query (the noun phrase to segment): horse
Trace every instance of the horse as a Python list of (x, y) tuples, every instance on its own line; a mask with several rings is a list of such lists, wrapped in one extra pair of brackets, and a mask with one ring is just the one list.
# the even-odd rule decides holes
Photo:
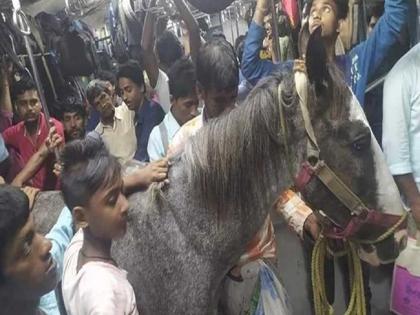
[[(170, 183), (164, 186), (152, 185), (148, 191), (135, 193), (129, 197), (130, 207), (126, 236), (114, 243), (112, 253), (118, 264), (128, 272), (128, 279), (134, 288), (140, 312), (144, 314), (217, 314), (221, 281), (245, 250), (247, 244), (262, 225), (279, 193), (294, 184), (294, 177), (308, 157), (308, 137), (294, 73), (284, 72), (268, 77), (257, 85), (241, 107), (235, 109), (225, 116), (209, 122), (189, 141), (183, 151), (173, 157), (168, 175)], [(342, 80), (338, 70), (318, 53), (321, 46), (320, 34), (315, 33), (309, 40), (306, 65), (309, 81), (305, 89), (307, 93), (307, 109), (321, 152), (320, 156), (340, 178), (369, 208), (401, 215), (403, 210), (400, 204), (398, 193), (390, 175), (380, 174), (370, 129), (354, 108), (353, 95)], [(303, 193), (308, 203), (339, 224), (348, 223), (352, 217), (320, 180), (313, 177), (305, 187)], [(45, 192), (38, 197), (33, 210), (37, 225), (43, 226), (43, 232), (54, 221), (53, 217), (64, 204), (59, 192)], [(380, 261), (395, 259), (401, 249), (401, 239), (391, 233), (383, 242), (393, 246), (371, 246), (370, 253), (374, 252)], [(370, 234), (363, 229), (353, 237), (364, 240), (375, 239), (378, 233), (384, 233), (389, 226), (381, 225)], [(41, 221), (37, 219), (42, 212), (47, 219)], [(378, 179), (386, 182), (386, 192)], [(317, 63), (309, 62), (317, 59)]]

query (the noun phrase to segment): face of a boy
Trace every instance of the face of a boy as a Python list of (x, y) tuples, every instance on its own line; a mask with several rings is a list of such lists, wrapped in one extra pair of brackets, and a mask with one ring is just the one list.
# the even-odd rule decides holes
[(34, 300), (49, 292), (55, 288), (58, 280), (56, 265), (50, 253), (52, 243), (40, 234), (34, 231), (34, 225), (32, 215), (30, 215), (27, 223), (23, 226), (14, 239), (6, 248), (5, 254), (4, 271), (8, 290), (10, 287), (10, 294), (16, 294), (23, 299)]
[(129, 208), (128, 202), (126, 198), (123, 194), (123, 182), (121, 178), (112, 185), (100, 189), (93, 195), (85, 212), (86, 219), (89, 224), (89, 230), (94, 236), (100, 239), (109, 240), (121, 238), (126, 232), (128, 208)]
[(213, 89), (209, 91), (202, 91), (201, 96), (205, 104), (205, 108), (206, 116), (209, 119), (215, 118), (220, 116), (231, 111), (235, 106), (238, 93), (238, 89), (236, 88), (229, 90), (215, 90)]
[(118, 81), (118, 86), (120, 93), (120, 95), (127, 106), (131, 110), (137, 111), (141, 107), (143, 103), (145, 98), (144, 94), (145, 90), (145, 86), (139, 86), (134, 82), (131, 79), (122, 77)]
[(181, 126), (198, 115), (199, 114), (198, 109), (199, 102), (197, 94), (194, 93), (186, 97), (181, 97), (173, 101), (171, 111), (177, 121)]
[(28, 90), (22, 94), (18, 95), (15, 102), (19, 115), (23, 121), (28, 122), (34, 122), (38, 120), (42, 108), (38, 94), (37, 90)]
[(334, 38), (338, 36), (339, 22), (340, 22), (337, 17), (337, 8), (336, 3), (332, 0), (314, 0), (311, 7), (309, 18), (309, 32), (312, 34), (318, 27), (322, 27), (322, 36), (325, 38)]

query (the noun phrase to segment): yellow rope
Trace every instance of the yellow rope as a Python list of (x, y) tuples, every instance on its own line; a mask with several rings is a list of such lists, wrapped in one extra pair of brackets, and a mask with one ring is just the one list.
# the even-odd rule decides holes
[[(334, 308), (330, 305), (326, 296), (324, 271), (325, 265), (325, 259), (327, 252), (327, 239), (321, 235), (316, 242), (313, 250), (311, 263), (312, 271), (312, 286), (314, 299), (315, 315), (334, 315)], [(347, 309), (344, 315), (366, 315), (366, 309), (362, 271), (360, 259), (358, 256), (356, 245), (350, 241), (345, 241), (349, 265), (350, 282), (351, 294), (350, 301)]]
[(401, 217), (398, 222), (384, 233), (374, 240), (358, 240), (355, 242), (362, 244), (375, 244), (381, 242), (392, 235), (393, 234), (394, 234), (397, 229), (406, 219), (408, 215), (408, 213), (406, 212), (402, 214)]

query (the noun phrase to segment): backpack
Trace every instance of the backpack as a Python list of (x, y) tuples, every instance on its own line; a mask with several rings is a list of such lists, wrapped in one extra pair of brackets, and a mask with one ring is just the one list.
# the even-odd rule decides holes
[(88, 76), (94, 73), (98, 68), (98, 58), (96, 52), (95, 39), (93, 35), (86, 24), (78, 20), (74, 20), (65, 31), (58, 44), (58, 51), (60, 58), (60, 62), (62, 71), (65, 76)]

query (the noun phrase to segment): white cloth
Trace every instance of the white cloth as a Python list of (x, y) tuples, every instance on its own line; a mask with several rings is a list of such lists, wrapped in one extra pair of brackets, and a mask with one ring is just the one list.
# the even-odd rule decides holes
[(163, 72), (160, 68), (159, 71), (157, 82), (155, 87), (154, 88), (158, 98), (158, 102), (167, 114), (170, 110), (171, 105), (170, 98), (170, 93), (169, 88), (168, 77), (165, 72)]
[(80, 229), (73, 238), (64, 256), (64, 270), (62, 282), (62, 289), (65, 308), (68, 315), (138, 315), (135, 296), (133, 289), (128, 281), (126, 272), (111, 264), (104, 262), (87, 262), (77, 273), (78, 256), (83, 244), (83, 231)]
[(388, 75), (384, 86), (383, 109), (383, 147), (387, 162), (393, 175), (400, 175), (412, 173), (417, 186), (420, 188), (420, 44), (418, 44), (405, 55), (401, 58)]
[[(148, 145), (148, 154), (151, 161), (155, 161), (165, 157), (166, 156), (165, 152), (169, 149), (167, 147), (165, 151), (164, 145), (162, 141), (162, 136), (161, 131), (159, 125), (154, 127), (150, 135)], [(163, 122), (165, 126), (167, 131), (168, 143), (171, 143), (175, 135), (180, 128), (181, 127), (176, 120), (171, 111), (169, 111), (165, 116)]]
[(115, 108), (114, 122), (112, 126), (104, 125), (100, 122), (95, 129), (95, 130), (100, 136), (111, 154), (117, 158), (122, 165), (133, 159), (137, 148), (137, 143), (134, 120), (135, 112), (130, 110), (124, 102), (121, 106)]

